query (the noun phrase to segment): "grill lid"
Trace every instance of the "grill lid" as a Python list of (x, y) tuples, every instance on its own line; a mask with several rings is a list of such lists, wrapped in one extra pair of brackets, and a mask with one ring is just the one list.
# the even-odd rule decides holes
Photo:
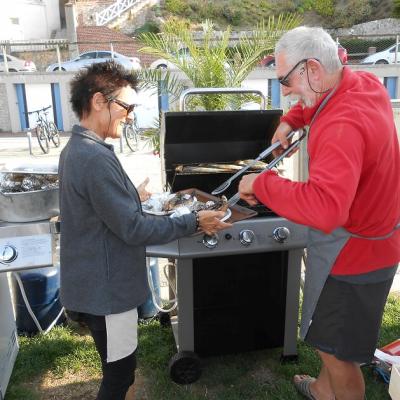
[(239, 160), (253, 159), (270, 144), (271, 139), (279, 123), (282, 110), (274, 110), (217, 111), (177, 112), (167, 112), (163, 115), (161, 133), (161, 154), (164, 170), (171, 170), (181, 164), (214, 163), (233, 162)]

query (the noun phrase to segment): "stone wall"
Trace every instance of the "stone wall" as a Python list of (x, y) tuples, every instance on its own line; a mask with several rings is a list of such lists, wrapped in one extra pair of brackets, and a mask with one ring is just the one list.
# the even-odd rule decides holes
[(100, 12), (115, 2), (117, 0), (86, 0), (82, 1), (75, 0), (75, 7), (78, 25), (81, 26), (85, 26), (96, 25), (96, 12)]
[(400, 19), (390, 18), (378, 20), (355, 25), (350, 28), (342, 28), (328, 31), (332, 34), (330, 35), (341, 37), (341, 36), (362, 35), (395, 35), (400, 33)]
[(153, 6), (159, 3), (160, 0), (143, 0), (138, 4), (125, 12), (116, 20), (111, 22), (108, 26), (111, 28), (116, 29), (123, 33), (128, 35), (133, 36), (135, 30), (141, 27), (148, 21), (155, 19), (155, 15), (152, 9)]

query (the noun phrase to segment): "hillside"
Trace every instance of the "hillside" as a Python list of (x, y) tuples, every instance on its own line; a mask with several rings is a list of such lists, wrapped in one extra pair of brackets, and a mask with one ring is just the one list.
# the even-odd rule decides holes
[(207, 18), (213, 20), (218, 26), (222, 28), (229, 24), (238, 29), (245, 29), (251, 27), (258, 21), (280, 13), (295, 12), (302, 15), (306, 24), (313, 25), (321, 25), (327, 28), (334, 28), (349, 27), (356, 24), (379, 19), (393, 17), (395, 10), (394, 0), (296, 0), (292, 1), (286, 0), (162, 0), (159, 12), (164, 19), (171, 16), (177, 16), (188, 19), (193, 23), (198, 23)]

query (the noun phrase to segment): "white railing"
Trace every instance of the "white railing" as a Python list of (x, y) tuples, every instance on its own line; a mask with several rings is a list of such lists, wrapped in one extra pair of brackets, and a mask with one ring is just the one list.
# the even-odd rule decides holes
[(47, 40), (37, 39), (31, 39), (29, 40), (0, 40), (0, 46), (6, 46), (8, 51), (12, 52), (35, 51), (44, 51), (52, 49), (56, 49), (58, 47), (67, 47), (69, 43), (67, 39), (51, 39)]
[(125, 11), (132, 7), (134, 5), (140, 3), (141, 0), (118, 0), (113, 4), (112, 4), (99, 13), (96, 13), (96, 25), (101, 26), (105, 25), (114, 19), (118, 17)]

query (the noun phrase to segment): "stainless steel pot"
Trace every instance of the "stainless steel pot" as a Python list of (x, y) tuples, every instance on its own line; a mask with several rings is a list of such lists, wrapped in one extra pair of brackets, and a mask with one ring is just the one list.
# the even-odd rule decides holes
[(0, 220), (7, 222), (25, 222), (38, 221), (51, 218), (59, 214), (59, 192), (58, 188), (25, 192), (9, 193), (0, 193)]
[[(0, 220), (6, 222), (28, 222), (44, 220), (59, 215), (59, 190), (57, 186), (45, 189), (13, 192), (14, 191), (0, 191)], [(57, 176), (57, 163), (29, 162), (19, 162), (9, 163), (0, 170), (0, 174), (20, 174), (28, 176), (33, 175), (52, 175)]]

